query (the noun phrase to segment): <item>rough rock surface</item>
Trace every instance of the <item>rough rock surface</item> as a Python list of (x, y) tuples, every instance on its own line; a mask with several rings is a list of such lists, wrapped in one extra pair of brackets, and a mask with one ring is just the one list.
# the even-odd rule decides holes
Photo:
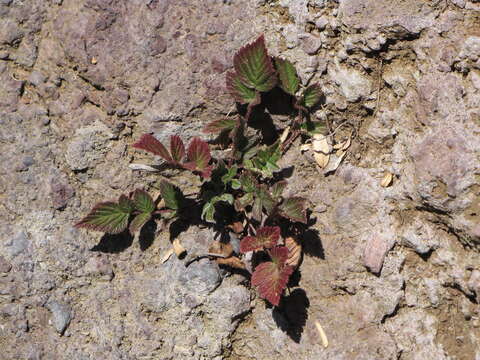
[[(469, 0), (422, 1), (418, 0), (185, 1), (153, 0), (0, 0), (0, 317), (0, 346), (2, 359), (268, 359), (480, 359), (480, 2)], [(168, 235), (113, 238), (75, 229), (71, 226), (95, 203), (133, 189), (138, 184), (153, 187), (157, 177), (129, 170), (128, 164), (147, 160), (128, 146), (145, 132), (155, 133), (161, 140), (178, 133), (187, 141), (208, 121), (236, 109), (224, 90), (225, 73), (231, 66), (234, 51), (263, 32), (272, 54), (285, 56), (296, 64), (304, 83), (318, 80), (326, 96), (325, 106), (315, 114), (336, 127), (335, 142), (353, 133), (352, 145), (336, 172), (326, 176), (294, 145), (282, 161), (295, 167), (287, 191), (308, 197), (316, 221), (304, 239), (305, 253), (298, 285), (277, 309), (268, 308), (246, 285), (243, 276), (229, 274), (204, 258), (188, 267), (174, 256), (162, 263), (162, 257), (169, 247)], [(190, 255), (205, 253), (215, 233), (192, 226), (179, 236)], [(385, 171), (395, 175), (391, 187), (379, 185)], [(324, 348), (316, 325), (323, 327), (330, 344)], [(188, 186), (193, 179), (176, 179)]]

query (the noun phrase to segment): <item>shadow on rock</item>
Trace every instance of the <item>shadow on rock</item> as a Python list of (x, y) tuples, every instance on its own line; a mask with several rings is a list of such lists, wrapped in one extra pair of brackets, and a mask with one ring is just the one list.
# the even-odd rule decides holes
[(157, 224), (154, 220), (150, 220), (143, 226), (141, 230), (139, 235), (139, 239), (140, 249), (143, 251), (147, 250), (153, 243), (155, 236), (157, 228)]
[(303, 232), (302, 236), (302, 240), (303, 250), (305, 254), (323, 259), (325, 259), (325, 255), (324, 250), (318, 231), (314, 229), (308, 229)]
[(133, 236), (127, 230), (121, 233), (113, 235), (114, 234), (104, 234), (100, 240), (101, 241), (90, 250), (92, 251), (107, 253), (118, 253), (123, 251), (132, 245), (133, 241)]
[(297, 343), (299, 343), (308, 317), (308, 309), (310, 305), (306, 292), (303, 289), (297, 288), (288, 295), (283, 297), (280, 303), (280, 306), (274, 309), (272, 314), (275, 322), (280, 329), (288, 334), (291, 339)]

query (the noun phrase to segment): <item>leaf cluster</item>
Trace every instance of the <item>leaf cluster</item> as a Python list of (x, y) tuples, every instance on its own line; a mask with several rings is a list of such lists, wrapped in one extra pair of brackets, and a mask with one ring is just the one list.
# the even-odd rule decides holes
[[(128, 230), (132, 232), (140, 230), (148, 221), (169, 221), (183, 217), (189, 221), (213, 227), (220, 232), (234, 231), (241, 239), (239, 253), (235, 253), (230, 245), (228, 253), (216, 262), (225, 266), (246, 269), (250, 252), (257, 258), (253, 264), (251, 282), (258, 290), (260, 296), (277, 306), (292, 274), (298, 266), (301, 258), (301, 246), (293, 230), (299, 222), (307, 225), (306, 200), (300, 197), (287, 197), (283, 195), (289, 183), (278, 176), (281, 169), (278, 164), (285, 150), (285, 144), (290, 143), (302, 132), (308, 134), (317, 129), (317, 125), (308, 121), (308, 113), (320, 102), (322, 94), (318, 83), (303, 88), (294, 65), (286, 59), (269, 57), (263, 35), (256, 40), (240, 49), (234, 56), (234, 70), (226, 74), (226, 90), (240, 106), (246, 105), (246, 111), (233, 117), (214, 120), (205, 126), (204, 132), (223, 135), (226, 140), (218, 158), (212, 158), (209, 143), (195, 136), (186, 148), (180, 136), (172, 135), (168, 147), (150, 134), (146, 134), (133, 144), (134, 148), (148, 152), (163, 159), (167, 166), (183, 171), (190, 171), (203, 181), (199, 192), (189, 199), (176, 186), (165, 180), (160, 180), (160, 196), (155, 200), (144, 190), (138, 189), (127, 195), (121, 195), (118, 200), (99, 203), (75, 226), (115, 234)], [(293, 109), (297, 112), (292, 120), (290, 137), (282, 138), (268, 145), (262, 135), (250, 136), (252, 130), (249, 126), (253, 108), (262, 103), (262, 94), (271, 91), (276, 87), (281, 89), (292, 98)], [(188, 206), (199, 207), (199, 220), (191, 217), (196, 215)], [(226, 249), (224, 245), (216, 248)]]

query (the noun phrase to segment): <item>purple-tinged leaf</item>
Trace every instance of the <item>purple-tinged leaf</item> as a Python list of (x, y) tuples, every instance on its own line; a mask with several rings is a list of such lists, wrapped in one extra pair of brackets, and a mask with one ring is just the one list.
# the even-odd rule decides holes
[(236, 125), (237, 121), (234, 119), (229, 118), (225, 118), (223, 119), (215, 120), (206, 125), (203, 130), (204, 133), (212, 133), (216, 134), (221, 133), (224, 131), (230, 131), (234, 129)]
[(303, 98), (301, 102), (302, 105), (308, 108), (312, 108), (316, 106), (320, 101), (323, 94), (319, 84), (316, 83), (309, 86), (305, 89), (303, 94)]
[(296, 92), (298, 91), (300, 82), (296, 70), (294, 66), (290, 61), (279, 58), (275, 58), (275, 63), (280, 81), (280, 85), (283, 90), (290, 95), (295, 96)]
[(143, 227), (143, 225), (151, 219), (152, 215), (150, 212), (142, 212), (134, 217), (130, 224), (129, 228), (130, 232), (134, 233), (138, 230)]
[(137, 189), (133, 192), (132, 196), (132, 200), (134, 205), (135, 210), (137, 210), (143, 213), (151, 213), (155, 210), (156, 206), (154, 201), (150, 195), (145, 191), (141, 189)]
[(227, 90), (232, 97), (233, 97), (235, 101), (242, 104), (251, 103), (256, 100), (257, 96), (255, 89), (250, 88), (243, 84), (238, 75), (234, 72), (228, 72), (226, 76), (226, 84)]
[(294, 271), (293, 267), (286, 265), (286, 263), (288, 256), (288, 248), (282, 246), (270, 249), (269, 254), (272, 260), (257, 265), (252, 275), (251, 284), (257, 287), (260, 296), (268, 301), (273, 305), (278, 306), (280, 301), (281, 296), (288, 283), (290, 276)]
[(174, 162), (179, 163), (182, 161), (185, 155), (185, 147), (183, 142), (180, 137), (176, 135), (172, 135), (170, 139), (170, 148), (171, 156)]
[(264, 36), (262, 34), (257, 40), (252, 43), (245, 46), (238, 51), (234, 57), (234, 67), (240, 81), (249, 88), (264, 92), (271, 90), (277, 84), (277, 79), (276, 74), (266, 48)]
[(132, 145), (133, 147), (147, 151), (161, 157), (168, 162), (172, 163), (173, 161), (168, 151), (163, 144), (159, 141), (153, 136), (149, 134), (144, 134), (137, 142)]
[(280, 234), (280, 228), (277, 226), (272, 227), (268, 226), (259, 229), (255, 236), (247, 236), (242, 239), (240, 243), (240, 252), (245, 253), (251, 251), (267, 249), (271, 248), (277, 245)]
[(301, 222), (306, 224), (307, 222), (305, 204), (305, 199), (300, 197), (292, 197), (284, 200), (279, 207), (279, 214), (294, 221)]
[(96, 204), (89, 214), (78, 223), (75, 226), (108, 233), (113, 234), (119, 234), (127, 228), (130, 215), (133, 210), (133, 203), (124, 195), (122, 195), (117, 203), (109, 201), (110, 202), (103, 202)]
[(234, 203), (235, 207), (235, 208), (237, 211), (241, 211), (245, 210), (246, 206), (250, 205), (252, 204), (254, 200), (253, 193), (247, 193), (241, 197), (236, 199)]
[(208, 144), (204, 141), (198, 138), (194, 138), (190, 144), (188, 149), (187, 156), (188, 162), (182, 165), (187, 169), (194, 171), (199, 172), (202, 177), (207, 178), (211, 177), (212, 167), (208, 165), (211, 159), (210, 151)]

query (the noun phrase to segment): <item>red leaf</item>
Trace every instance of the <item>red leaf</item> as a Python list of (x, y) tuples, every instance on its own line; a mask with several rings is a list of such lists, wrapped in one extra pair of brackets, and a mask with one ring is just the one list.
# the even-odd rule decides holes
[(280, 236), (280, 229), (278, 226), (272, 227), (267, 226), (267, 227), (260, 228), (257, 232), (255, 237), (251, 236), (247, 236), (243, 238), (240, 244), (240, 250), (243, 254), (249, 251), (261, 250), (265, 248), (271, 248), (277, 245), (278, 240)]
[(172, 163), (173, 161), (169, 153), (162, 143), (153, 136), (149, 134), (144, 134), (137, 142), (132, 145), (133, 147), (147, 151), (152, 153), (163, 158), (168, 162)]
[(293, 267), (286, 265), (286, 261), (288, 257), (288, 248), (282, 246), (280, 247), (275, 247), (269, 251), (272, 261), (261, 263), (256, 267), (251, 280), (252, 285), (256, 286), (261, 297), (269, 301), (273, 305), (278, 306), (280, 301), (280, 297), (287, 285), (290, 276), (294, 271)]
[(255, 89), (250, 88), (243, 83), (235, 72), (228, 72), (226, 76), (226, 86), (227, 90), (236, 102), (242, 103), (240, 104), (250, 103), (254, 102), (258, 96)]
[(207, 143), (198, 138), (194, 138), (189, 146), (187, 155), (188, 161), (187, 163), (183, 164), (184, 168), (194, 171), (199, 172), (202, 177), (207, 178), (211, 177), (212, 166), (208, 165), (211, 159), (209, 147)]
[(172, 135), (170, 141), (170, 152), (174, 162), (180, 163), (185, 155), (185, 147), (183, 142), (180, 137), (176, 135)]

